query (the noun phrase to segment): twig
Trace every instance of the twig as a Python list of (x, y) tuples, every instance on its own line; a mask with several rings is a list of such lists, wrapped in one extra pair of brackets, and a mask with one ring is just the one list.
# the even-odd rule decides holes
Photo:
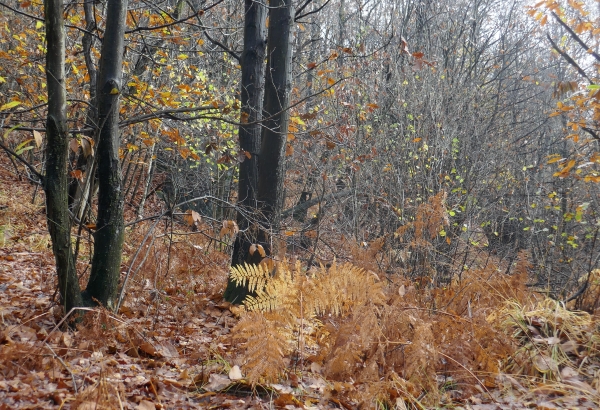
[(560, 49), (556, 43), (552, 39), (549, 34), (545, 34), (547, 38), (551, 44), (553, 49), (559, 53), (569, 64), (577, 70), (579, 74), (588, 80), (590, 84), (594, 85), (595, 84), (592, 79), (590, 79), (583, 69), (575, 62), (573, 58), (564, 51)]
[(57, 359), (69, 373), (71, 377), (73, 383), (74, 393), (77, 394), (78, 392), (75, 378), (73, 374), (66, 364), (56, 353), (48, 343), (44, 343), (47, 348), (51, 351), (55, 359)]
[(477, 381), (485, 391), (495, 404), (497, 402), (494, 398), (481, 380), (476, 376), (467, 368), (459, 362), (454, 359), (451, 357), (443, 353), (438, 351), (438, 355), (439, 354), (448, 359), (452, 361), (461, 367), (468, 372), (471, 376), (477, 380)]
[(44, 180), (44, 175), (43, 175), (36, 170), (29, 162), (24, 159), (18, 154), (9, 148), (1, 142), (0, 143), (0, 147), (17, 159), (27, 167), (33, 174), (37, 176), (42, 184), (43, 184)]

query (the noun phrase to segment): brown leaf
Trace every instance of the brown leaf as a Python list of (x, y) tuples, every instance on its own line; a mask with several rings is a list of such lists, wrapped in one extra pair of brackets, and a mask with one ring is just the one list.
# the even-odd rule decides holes
[(158, 357), (159, 355), (158, 351), (156, 349), (152, 343), (148, 342), (144, 342), (140, 345), (139, 346), (139, 350), (140, 350), (145, 353), (149, 356)]
[(286, 144), (286, 148), (285, 155), (288, 156), (292, 156), (294, 152), (294, 149), (292, 145), (290, 144)]
[(139, 404), (135, 408), (135, 410), (155, 410), (156, 408), (155, 404), (149, 401), (145, 400), (141, 400)]
[(79, 148), (79, 142), (76, 138), (73, 138), (70, 140), (69, 147), (74, 153), (77, 153)]
[(236, 235), (239, 231), (239, 229), (236, 222), (232, 220), (225, 220), (224, 222), (223, 220), (223, 225), (221, 230), (220, 232), (220, 236), (229, 235)]
[(210, 374), (209, 379), (209, 383), (203, 386), (204, 390), (214, 392), (223, 390), (231, 384), (231, 380), (226, 376), (219, 374)]
[(66, 332), (61, 335), (61, 339), (60, 339), (63, 346), (68, 348), (72, 346), (73, 342), (72, 336), (68, 333)]
[(201, 215), (197, 212), (193, 210), (189, 209), (191, 210), (188, 210), (184, 216), (183, 215), (184, 220), (188, 226), (197, 226), (201, 221)]

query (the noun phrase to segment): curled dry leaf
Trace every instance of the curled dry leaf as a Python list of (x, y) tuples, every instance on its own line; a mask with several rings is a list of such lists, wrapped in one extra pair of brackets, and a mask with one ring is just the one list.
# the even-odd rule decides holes
[(184, 220), (188, 226), (197, 226), (201, 221), (201, 215), (197, 212), (193, 210), (189, 209), (184, 216)]
[(231, 235), (231, 236), (235, 235), (240, 231), (236, 222), (232, 220), (224, 220), (223, 223), (222, 228), (220, 232), (220, 236)]

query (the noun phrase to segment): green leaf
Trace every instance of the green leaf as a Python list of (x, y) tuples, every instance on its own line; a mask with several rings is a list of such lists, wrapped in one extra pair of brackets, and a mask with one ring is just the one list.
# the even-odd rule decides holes
[(18, 155), (20, 155), (24, 152), (30, 150), (34, 148), (33, 146), (28, 146), (26, 147), (25, 147), (17, 151), (14, 152)]
[(28, 150), (33, 149), (33, 146), (31, 146), (27, 147), (28, 144), (34, 140), (35, 139), (28, 139), (20, 144), (15, 148), (15, 152), (17, 155), (21, 155), (24, 151)]

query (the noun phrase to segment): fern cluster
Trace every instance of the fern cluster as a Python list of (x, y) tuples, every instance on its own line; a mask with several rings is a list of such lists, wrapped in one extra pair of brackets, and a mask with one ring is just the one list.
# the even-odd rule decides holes
[[(298, 356), (302, 358), (310, 353), (318, 354), (317, 346), (328, 345), (322, 342), (330, 335), (318, 318), (343, 315), (350, 317), (354, 314), (361, 318), (359, 322), (366, 324), (370, 323), (377, 329), (374, 308), (385, 303), (383, 285), (374, 274), (347, 263), (340, 265), (334, 263), (329, 269), (322, 266), (318, 270), (305, 272), (299, 262), (292, 266), (287, 263), (280, 263), (272, 274), (265, 265), (246, 265), (231, 268), (231, 278), (239, 284), (247, 286), (256, 296), (248, 296), (244, 303), (247, 311), (233, 330), (233, 337), (245, 341), (244, 366), (249, 380), (255, 383), (263, 377), (267, 380), (275, 380), (285, 368), (284, 357), (297, 350)], [(368, 336), (359, 334), (354, 344), (342, 343), (343, 347), (331, 346), (335, 352), (332, 362), (340, 361), (345, 362), (347, 358), (357, 356)], [(374, 329), (364, 329), (367, 334)], [(370, 316), (370, 320), (365, 320), (366, 316)], [(265, 369), (267, 360), (269, 369)]]

